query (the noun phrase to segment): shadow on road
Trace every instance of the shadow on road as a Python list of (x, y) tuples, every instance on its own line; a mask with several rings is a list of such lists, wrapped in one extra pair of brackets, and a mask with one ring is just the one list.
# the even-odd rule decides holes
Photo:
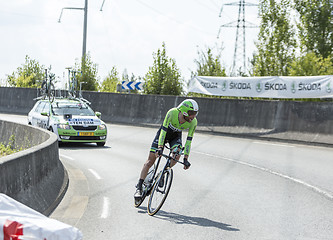
[[(231, 227), (231, 225), (220, 222), (214, 221), (206, 218), (200, 217), (195, 217), (183, 215), (175, 213), (167, 212), (160, 210), (154, 217), (159, 219), (164, 220), (178, 224), (186, 224), (199, 226), (206, 227), (212, 227), (220, 229), (226, 231), (240, 231), (239, 229)], [(142, 207), (139, 207), (140, 211), (138, 212), (142, 213), (146, 213), (146, 208)]]
[(65, 143), (61, 142), (59, 143), (59, 147), (60, 149), (77, 150), (89, 150), (89, 152), (92, 148), (95, 149), (107, 149), (112, 147), (107, 145), (100, 147), (102, 146), (97, 146), (96, 143), (79, 143), (73, 142)]

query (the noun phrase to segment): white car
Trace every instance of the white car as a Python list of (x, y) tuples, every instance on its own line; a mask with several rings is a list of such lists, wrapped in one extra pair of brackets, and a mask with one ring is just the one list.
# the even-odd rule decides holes
[(38, 100), (28, 115), (28, 124), (49, 130), (57, 134), (59, 142), (84, 142), (95, 143), (99, 146), (104, 146), (107, 138), (107, 128), (105, 123), (100, 119), (101, 115), (99, 112), (94, 112), (87, 103), (79, 99), (57, 98), (52, 102), (45, 100)]

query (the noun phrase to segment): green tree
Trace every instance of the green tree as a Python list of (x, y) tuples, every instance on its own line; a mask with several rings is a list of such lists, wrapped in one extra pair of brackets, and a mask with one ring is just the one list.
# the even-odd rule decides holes
[(44, 69), (45, 69), (44, 65), (41, 65), (37, 60), (31, 59), (27, 54), (25, 58), (25, 63), (21, 65), (23, 66), (18, 67), (16, 71), (15, 71), (10, 75), (8, 75), (7, 80), (10, 86), (19, 87), (21, 87), (34, 88), (41, 85), (42, 80), (44, 79)]
[(123, 70), (122, 77), (122, 81), (129, 81), (129, 77), (127, 69), (126, 68)]
[(300, 57), (293, 61), (290, 68), (290, 75), (293, 76), (308, 76), (327, 75), (333, 75), (333, 66), (330, 57), (324, 58), (321, 56), (317, 56), (314, 52), (310, 52)]
[(117, 88), (117, 84), (119, 83), (118, 72), (115, 66), (113, 66), (113, 67), (106, 78), (104, 80), (101, 85), (101, 86), (100, 90), (104, 92), (116, 92)]
[(99, 86), (97, 74), (98, 74), (98, 65), (92, 62), (90, 54), (88, 53), (85, 58), (86, 59), (81, 59), (81, 63), (77, 61), (76, 62), (75, 64), (74, 71), (76, 71), (77, 84), (78, 88), (79, 88), (81, 81), (82, 83), (82, 90), (83, 90), (97, 91)]
[(290, 65), (294, 58), (296, 49), (295, 30), (290, 20), (290, 10), (291, 12), (290, 0), (260, 0), (259, 7), (259, 15), (261, 18), (260, 29), (258, 37), (258, 42), (256, 43), (257, 51), (252, 60), (253, 68), (253, 75), (257, 76), (282, 75), (289, 75), (288, 72)]
[(226, 72), (220, 61), (220, 55), (213, 56), (212, 50), (211, 48), (207, 48), (207, 52), (203, 52), (203, 51), (199, 52), (198, 50), (198, 54), (199, 58), (194, 60), (197, 66), (197, 70), (196, 71), (191, 73), (192, 77), (195, 76), (226, 76)]
[(179, 70), (174, 59), (167, 57), (166, 52), (165, 44), (163, 41), (162, 49), (158, 49), (157, 53), (153, 53), (154, 62), (152, 67), (149, 67), (149, 70), (145, 77), (145, 85), (144, 92), (148, 94), (175, 95), (179, 95), (183, 93), (182, 84), (183, 80), (181, 79), (181, 75)]
[(329, 57), (332, 52), (333, 46), (333, 0), (294, 0), (294, 5), (296, 10), (299, 14), (300, 21), (297, 25), (299, 32), (300, 41), (302, 50), (306, 52), (311, 51), (325, 58)]

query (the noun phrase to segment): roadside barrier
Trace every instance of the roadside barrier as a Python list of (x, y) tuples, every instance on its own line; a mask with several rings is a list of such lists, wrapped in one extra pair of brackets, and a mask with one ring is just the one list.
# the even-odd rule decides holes
[[(206, 98), (193, 98), (198, 102), (199, 106), (198, 123), (197, 130), (215, 134), (230, 135), (237, 137), (246, 137), (316, 144), (333, 145), (333, 113), (332, 102), (312, 102), (290, 101), (268, 100), (248, 100), (228, 99)], [(92, 104), (93, 109), (102, 113), (102, 119), (107, 122), (141, 125), (160, 125), (164, 119), (166, 113), (170, 108), (175, 107), (186, 98), (177, 96), (147, 95), (107, 93), (90, 92), (83, 92), (83, 97), (89, 100)]]
[[(333, 144), (333, 113), (332, 102), (307, 102), (268, 100), (247, 100), (227, 99), (205, 98), (193, 98), (198, 102), (200, 109), (198, 116), (198, 125), (197, 129), (205, 132), (230, 135), (242, 137), (251, 137), (287, 141), (298, 141), (303, 143), (318, 144)], [(167, 110), (178, 105), (186, 97), (155, 95), (125, 94), (83, 91), (83, 97), (91, 102), (94, 110), (102, 113), (102, 119), (107, 122), (142, 125), (161, 125)], [(0, 112), (7, 113), (27, 115), (35, 103), (32, 99), (36, 97), (36, 89), (20, 88), (12, 88), (0, 87)]]
[(26, 149), (0, 158), (0, 193), (3, 193), (37, 211), (45, 215), (49, 215), (59, 202), (65, 192), (68, 182), (68, 178), (63, 166), (59, 158), (57, 137), (54, 133), (38, 128), (26, 125), (0, 120), (0, 141), (6, 144), (10, 136), (14, 136), (16, 146), (22, 146), (28, 149)]

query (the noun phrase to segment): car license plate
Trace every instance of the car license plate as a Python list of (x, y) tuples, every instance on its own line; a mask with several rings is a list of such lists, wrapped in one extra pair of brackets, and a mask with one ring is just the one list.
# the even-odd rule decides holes
[(94, 136), (94, 132), (80, 132), (79, 131), (78, 136)]

